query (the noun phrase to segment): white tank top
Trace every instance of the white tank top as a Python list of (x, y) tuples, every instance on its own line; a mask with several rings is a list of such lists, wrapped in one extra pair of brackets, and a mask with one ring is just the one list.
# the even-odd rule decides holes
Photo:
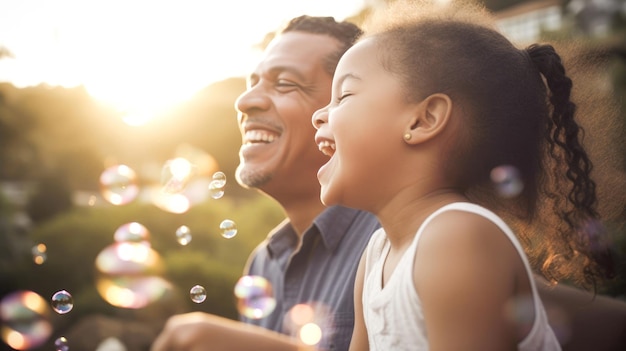
[(560, 344), (548, 323), (546, 312), (538, 294), (530, 265), (521, 245), (511, 230), (500, 217), (483, 207), (469, 203), (452, 203), (441, 208), (429, 216), (420, 227), (410, 246), (402, 256), (384, 289), (381, 286), (384, 262), (390, 248), (389, 242), (383, 229), (378, 229), (371, 238), (366, 250), (365, 277), (363, 292), (363, 312), (369, 340), (369, 351), (404, 350), (428, 350), (429, 346), (421, 303), (413, 282), (413, 265), (419, 239), (424, 229), (433, 218), (446, 211), (457, 210), (477, 214), (495, 223), (511, 241), (518, 252), (526, 268), (532, 291), (534, 314), (534, 321), (529, 333), (518, 345), (519, 350), (538, 351), (561, 350)]

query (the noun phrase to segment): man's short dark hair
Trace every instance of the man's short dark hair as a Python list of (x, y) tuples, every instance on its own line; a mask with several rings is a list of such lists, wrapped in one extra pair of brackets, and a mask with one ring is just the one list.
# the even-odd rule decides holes
[(325, 58), (324, 67), (327, 72), (332, 76), (341, 57), (358, 39), (363, 33), (361, 29), (355, 24), (346, 21), (338, 22), (332, 17), (319, 17), (303, 15), (293, 18), (279, 33), (284, 33), (296, 31), (315, 34), (327, 35), (338, 40), (340, 44), (340, 48)]

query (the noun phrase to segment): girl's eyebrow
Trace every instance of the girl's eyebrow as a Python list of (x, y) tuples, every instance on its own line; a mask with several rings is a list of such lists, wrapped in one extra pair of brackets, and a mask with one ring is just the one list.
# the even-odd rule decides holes
[(342, 85), (345, 80), (349, 79), (362, 80), (360, 77), (353, 73), (346, 73), (338, 78), (337, 81), (337, 85), (340, 86)]

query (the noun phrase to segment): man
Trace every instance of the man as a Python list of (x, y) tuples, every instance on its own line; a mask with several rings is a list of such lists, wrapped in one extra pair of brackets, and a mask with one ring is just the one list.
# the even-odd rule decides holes
[[(360, 256), (370, 236), (379, 226), (375, 217), (365, 212), (339, 207), (326, 208), (319, 200), (320, 188), (316, 175), (318, 170), (327, 160), (314, 143), (315, 130), (310, 122), (312, 114), (330, 102), (332, 77), (339, 58), (356, 40), (361, 33), (358, 27), (347, 22), (338, 23), (333, 18), (301, 16), (293, 19), (266, 48), (263, 58), (249, 78), (247, 91), (238, 98), (236, 105), (242, 140), (237, 180), (243, 186), (260, 190), (280, 203), (287, 217), (250, 256), (246, 274), (265, 276), (272, 285), (277, 304), (273, 312), (263, 319), (243, 319), (250, 325), (256, 325), (278, 332), (284, 332), (285, 316), (294, 305), (309, 303), (325, 316), (318, 347), (329, 350), (348, 350), (354, 322), (353, 290), (354, 279)], [(274, 350), (284, 347), (295, 347), (295, 343), (284, 337), (257, 329), (222, 320), (215, 316), (192, 314), (172, 318), (152, 349), (158, 350), (192, 344), (201, 349), (204, 342), (216, 350), (218, 340), (229, 350), (252, 348)], [(172, 331), (179, 328), (171, 325), (186, 325), (185, 330)], [(208, 334), (221, 337), (208, 338)]]
[[(358, 28), (348, 23), (337, 23), (333, 19), (303, 16), (294, 19), (267, 47), (263, 58), (249, 78), (248, 90), (237, 99), (238, 118), (243, 139), (237, 176), (239, 183), (246, 187), (258, 189), (280, 203), (287, 217), (257, 248), (249, 259), (246, 273), (268, 277), (278, 302), (273, 313), (262, 319), (244, 319), (246, 324), (203, 313), (192, 313), (172, 317), (152, 347), (152, 351), (173, 350), (257, 350), (303, 350), (303, 344), (283, 335), (285, 317), (292, 307), (301, 303), (318, 303), (330, 311), (327, 329), (322, 329), (322, 338), (316, 347), (329, 350), (347, 350), (353, 326), (353, 282), (357, 264), (370, 235), (378, 226), (374, 217), (365, 213), (340, 207), (324, 208), (319, 199), (320, 188), (316, 175), (319, 168), (326, 160), (313, 141), (314, 129), (311, 124), (311, 115), (330, 101), (331, 82), (335, 66), (341, 56), (354, 42), (360, 33)], [(593, 340), (609, 340), (602, 332), (618, 338), (626, 323), (626, 308), (620, 303), (600, 296), (590, 304), (591, 295), (576, 289), (558, 286), (553, 290), (545, 284), (538, 284), (555, 328), (561, 333), (563, 344), (573, 350), (579, 345), (593, 344)], [(608, 328), (590, 328), (588, 317), (595, 313), (610, 317), (607, 321)], [(616, 340), (610, 340), (607, 349), (616, 344)]]

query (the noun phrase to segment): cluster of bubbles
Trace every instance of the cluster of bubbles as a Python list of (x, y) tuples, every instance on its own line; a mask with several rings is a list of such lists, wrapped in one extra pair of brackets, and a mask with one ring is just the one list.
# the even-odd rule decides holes
[(236, 284), (234, 291), (237, 301), (237, 308), (240, 314), (251, 319), (260, 319), (265, 317), (274, 311), (276, 304), (271, 284), (264, 277), (252, 275), (247, 275), (240, 278)]

